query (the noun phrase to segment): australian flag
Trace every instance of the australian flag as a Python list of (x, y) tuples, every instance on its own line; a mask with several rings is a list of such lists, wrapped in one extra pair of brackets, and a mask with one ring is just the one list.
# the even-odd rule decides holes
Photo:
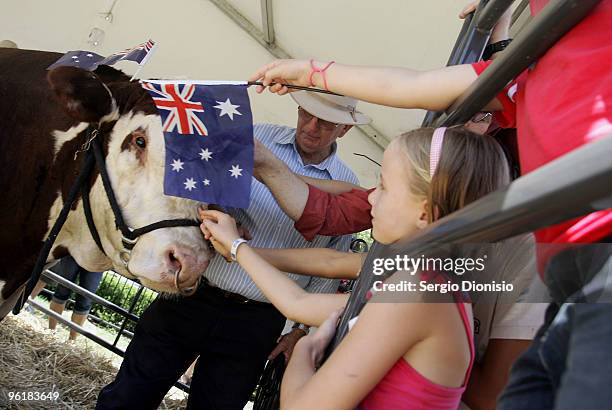
[(136, 62), (141, 65), (145, 64), (156, 44), (152, 39), (148, 41), (131, 48), (112, 54), (107, 57), (104, 57), (92, 52), (79, 50), (75, 51), (70, 51), (64, 55), (57, 61), (47, 68), (47, 71), (60, 66), (72, 66), (81, 68), (89, 71), (93, 71), (100, 65), (113, 65), (120, 61), (127, 60)]
[(142, 85), (151, 95), (161, 117), (166, 149), (164, 186), (164, 194), (230, 207), (245, 208), (249, 206), (254, 153), (252, 117), (246, 83), (232, 83), (157, 81), (143, 81)]
[(54, 63), (47, 68), (47, 71), (60, 66), (72, 66), (81, 68), (86, 70), (91, 71), (95, 70), (100, 63), (100, 62), (104, 60), (104, 57), (92, 52), (88, 51), (77, 50), (75, 51), (70, 51), (64, 55)]
[(110, 55), (101, 61), (99, 64), (109, 65), (113, 65), (120, 61), (127, 60), (136, 62), (141, 65), (145, 63), (148, 58), (149, 54), (155, 47), (155, 42), (150, 39), (147, 42), (139, 44), (139, 45)]

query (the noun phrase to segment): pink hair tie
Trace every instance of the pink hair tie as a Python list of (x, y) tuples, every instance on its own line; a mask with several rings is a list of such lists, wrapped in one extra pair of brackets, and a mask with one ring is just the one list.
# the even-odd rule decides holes
[(446, 127), (440, 127), (435, 129), (432, 138), (430, 148), (430, 177), (433, 178), (438, 165), (441, 153)]
[(324, 87), (327, 91), (329, 91), (326, 78), (326, 71), (331, 65), (335, 63), (335, 61), (331, 61), (326, 64), (323, 68), (319, 68), (314, 65), (314, 59), (310, 59), (310, 63), (311, 69), (309, 77), (310, 86), (315, 87), (315, 85), (313, 81), (313, 77), (315, 73), (320, 73), (323, 81)]

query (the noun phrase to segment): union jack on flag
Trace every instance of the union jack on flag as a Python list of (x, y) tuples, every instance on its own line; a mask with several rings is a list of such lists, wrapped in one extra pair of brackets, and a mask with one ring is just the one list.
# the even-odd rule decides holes
[(165, 147), (164, 193), (168, 195), (187, 198), (206, 203), (246, 209), (249, 205), (253, 169), (254, 151), (252, 117), (246, 83), (175, 81), (141, 81), (142, 85), (150, 94), (159, 112), (164, 133)]
[(163, 124), (163, 132), (173, 132), (176, 128), (180, 134), (198, 134), (204, 136), (208, 134), (207, 128), (196, 113), (204, 112), (204, 108), (201, 102), (192, 100), (196, 89), (196, 84), (187, 84), (181, 85), (173, 83), (169, 83), (160, 85), (158, 90), (152, 83), (143, 82), (143, 87), (149, 91), (158, 109), (167, 110), (168, 114)]

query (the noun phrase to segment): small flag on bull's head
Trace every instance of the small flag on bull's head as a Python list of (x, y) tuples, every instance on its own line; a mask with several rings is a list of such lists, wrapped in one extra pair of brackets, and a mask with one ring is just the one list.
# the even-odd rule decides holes
[(253, 171), (253, 154), (254, 150), (252, 117), (246, 83), (151, 81), (142, 81), (143, 86), (152, 96), (161, 117), (165, 141), (166, 155), (164, 186), (164, 194), (230, 207), (245, 208), (249, 207), (251, 182)]
[(156, 43), (152, 39), (131, 48), (104, 57), (92, 52), (79, 50), (75, 51), (70, 51), (64, 55), (46, 69), (49, 70), (61, 66), (72, 66), (81, 68), (89, 71), (93, 71), (100, 65), (114, 65), (120, 61), (127, 60), (137, 62), (140, 66), (144, 65), (156, 47)]
[(64, 55), (54, 63), (47, 68), (47, 71), (60, 66), (71, 66), (81, 68), (90, 71), (94, 71), (103, 59), (104, 61), (104, 57), (92, 52), (88, 51), (77, 50), (75, 51), (70, 51)]
[(156, 44), (153, 40), (149, 39), (148, 41), (140, 44), (136, 46), (110, 55), (103, 59), (99, 64), (109, 65), (113, 65), (120, 61), (127, 60), (136, 62), (141, 65), (144, 65), (155, 48)]

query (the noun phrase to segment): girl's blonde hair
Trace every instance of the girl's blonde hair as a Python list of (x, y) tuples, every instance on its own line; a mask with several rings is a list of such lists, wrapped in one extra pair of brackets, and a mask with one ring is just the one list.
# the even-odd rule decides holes
[(412, 194), (427, 200), (428, 222), (432, 222), (458, 210), (470, 203), (510, 183), (510, 174), (507, 160), (502, 148), (495, 139), (489, 136), (476, 134), (462, 127), (451, 127), (446, 130), (437, 167), (432, 178), (429, 171), (430, 161), (430, 149), (434, 128), (421, 128), (400, 135), (396, 140), (405, 155), (412, 170), (409, 183)]

